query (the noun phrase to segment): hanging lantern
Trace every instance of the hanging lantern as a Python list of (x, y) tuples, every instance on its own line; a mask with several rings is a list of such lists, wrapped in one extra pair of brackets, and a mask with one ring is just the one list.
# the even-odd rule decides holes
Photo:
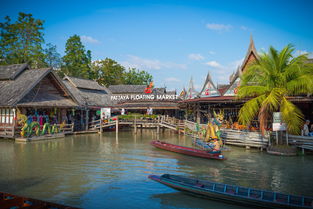
[(56, 106), (54, 109), (54, 114), (56, 114), (57, 110)]
[(72, 108), (72, 115), (75, 116), (75, 110), (76, 109)]

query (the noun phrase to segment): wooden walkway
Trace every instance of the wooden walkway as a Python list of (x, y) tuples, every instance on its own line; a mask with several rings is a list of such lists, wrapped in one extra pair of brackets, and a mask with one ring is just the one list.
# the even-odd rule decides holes
[(184, 130), (185, 124), (184, 126), (184, 121), (174, 118), (166, 116), (158, 116), (158, 117), (154, 119), (150, 118), (136, 118), (136, 117), (132, 119), (122, 119), (117, 116), (108, 119), (104, 121), (98, 120), (89, 123), (88, 130), (85, 131), (103, 132), (103, 129), (108, 127), (115, 128), (117, 133), (120, 125), (127, 125), (133, 127), (136, 133), (138, 127), (143, 128), (156, 128), (158, 133), (161, 127), (162, 128), (167, 128), (173, 130), (182, 132)]

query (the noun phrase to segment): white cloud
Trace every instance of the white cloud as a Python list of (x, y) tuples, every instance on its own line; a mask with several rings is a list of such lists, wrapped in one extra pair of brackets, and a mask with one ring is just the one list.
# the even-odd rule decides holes
[(164, 80), (167, 82), (181, 82), (181, 80), (177, 78), (173, 77), (169, 77)]
[(248, 30), (248, 27), (242, 25), (241, 27), (240, 25), (240, 29), (245, 31)]
[(127, 55), (127, 60), (125, 61), (121, 61), (120, 63), (127, 68), (137, 68), (143, 70), (158, 70), (163, 68), (168, 69), (187, 69), (187, 65), (185, 64), (180, 64), (172, 62), (161, 62), (160, 60), (156, 59), (147, 59), (132, 55)]
[(218, 31), (230, 31), (228, 30), (232, 29), (233, 26), (229, 24), (227, 25), (223, 24), (209, 23), (205, 25), (207, 26), (206, 27), (211, 30)]
[(222, 68), (223, 66), (219, 63), (216, 61), (208, 61), (210, 62), (206, 62), (205, 64), (211, 67), (216, 68)]
[(212, 51), (207, 52), (211, 55), (213, 55), (217, 53), (213, 51)]
[(82, 42), (95, 44), (99, 44), (100, 42), (100, 41), (90, 36), (87, 36), (84, 35), (80, 36), (80, 37), (82, 41)]
[(307, 57), (311, 59), (312, 57), (313, 59), (313, 52), (309, 52), (306, 50), (296, 50), (294, 54), (294, 56), (298, 56), (303, 54), (307, 54), (309, 56)]
[(189, 59), (194, 60), (202, 60), (205, 58), (200, 54), (192, 54), (194, 53), (188, 55), (188, 57)]

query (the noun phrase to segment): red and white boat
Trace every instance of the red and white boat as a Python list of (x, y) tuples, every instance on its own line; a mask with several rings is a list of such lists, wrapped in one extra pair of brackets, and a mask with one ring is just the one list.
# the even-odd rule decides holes
[(164, 142), (157, 140), (155, 140), (151, 142), (151, 146), (152, 145), (158, 148), (174, 152), (187, 155), (204, 158), (210, 159), (225, 160), (226, 158), (222, 155), (220, 151), (207, 151), (198, 149), (194, 149), (194, 148), (176, 145)]

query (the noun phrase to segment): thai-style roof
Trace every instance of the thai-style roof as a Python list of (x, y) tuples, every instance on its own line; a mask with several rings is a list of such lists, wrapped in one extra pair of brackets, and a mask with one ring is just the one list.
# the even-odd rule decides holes
[[(78, 102), (80, 106), (93, 108), (106, 107), (110, 106), (114, 103), (111, 102), (110, 96), (110, 90), (98, 84), (95, 84), (96, 81), (66, 76), (65, 78), (64, 76), (63, 82)], [(89, 88), (85, 88), (88, 87), (89, 85)], [(90, 85), (87, 84), (90, 83)]]
[(250, 39), (250, 43), (245, 57), (242, 64), (239, 66), (236, 72), (236, 73), (231, 76), (230, 84), (228, 89), (224, 90), (223, 96), (235, 96), (237, 93), (237, 87), (239, 86), (240, 80), (240, 76), (244, 71), (248, 65), (250, 63), (254, 61), (255, 60), (259, 59), (259, 57), (256, 50), (252, 36), (251, 34)]
[(198, 92), (195, 90), (192, 77), (191, 78), (189, 83), (189, 87), (187, 91), (186, 96), (185, 98), (188, 99), (192, 99), (198, 96), (199, 92)]
[[(31, 107), (35, 106), (40, 107), (73, 107), (77, 106), (73, 99), (66, 88), (59, 79), (58, 76), (53, 73), (51, 68), (35, 69), (29, 69), (27, 65), (23, 64), (22, 65), (6, 66), (1, 66), (1, 70), (4, 70), (6, 75), (0, 79), (0, 106), (8, 107), (15, 106), (27, 106)], [(47, 81), (43, 82), (41, 81), (46, 78), (49, 77), (48, 81), (49, 80), (53, 79), (52, 83), (49, 83), (49, 88), (51, 88), (55, 91), (52, 94), (47, 88), (39, 88), (43, 85), (48, 85)]]
[(239, 72), (242, 73), (245, 69), (248, 64), (253, 61), (260, 58), (259, 57), (259, 56), (255, 47), (254, 41), (252, 35), (250, 37), (250, 41), (248, 49), (245, 57), (242, 64), (241, 65), (239, 69)]
[(24, 69), (29, 68), (27, 63), (23, 63), (25, 64), (20, 64), (6, 65), (0, 66), (0, 80), (14, 80)]
[(199, 96), (202, 97), (210, 97), (221, 96), (220, 92), (218, 90), (215, 86), (212, 80), (209, 71), (206, 78), (206, 80), (201, 91), (200, 92)]
[(144, 93), (144, 91), (147, 86), (145, 85), (111, 85), (107, 88), (113, 93), (111, 94), (139, 94)]

